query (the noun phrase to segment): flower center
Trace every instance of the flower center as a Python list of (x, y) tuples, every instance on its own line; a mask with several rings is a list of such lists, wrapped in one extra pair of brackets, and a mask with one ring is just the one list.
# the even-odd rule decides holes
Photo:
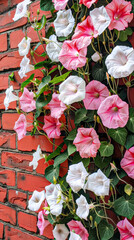
[(118, 111), (118, 108), (117, 107), (113, 107), (113, 111), (116, 112)]
[(59, 18), (58, 23), (62, 24), (67, 27), (69, 23), (68, 20), (69, 19), (63, 18)]
[(100, 94), (99, 96), (99, 93), (94, 93), (95, 98), (99, 98)]
[(98, 20), (102, 22), (106, 22), (106, 20), (104, 16), (103, 15), (99, 15)]

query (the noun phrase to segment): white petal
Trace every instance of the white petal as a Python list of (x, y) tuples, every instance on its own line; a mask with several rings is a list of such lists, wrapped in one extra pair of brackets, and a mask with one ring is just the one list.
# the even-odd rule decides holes
[(19, 44), (18, 43), (19, 51), (20, 56), (24, 56), (27, 55), (30, 49), (30, 46), (31, 38), (28, 37), (26, 40), (25, 36)]
[(50, 59), (54, 62), (59, 62), (59, 59), (58, 59), (60, 51), (61, 51), (62, 43), (58, 42), (57, 39), (56, 34), (55, 36), (54, 34), (49, 37), (50, 42), (46, 45), (46, 51)]
[(11, 86), (6, 90), (5, 94), (6, 92), (6, 96), (4, 100), (4, 104), (6, 111), (8, 109), (9, 103), (15, 101), (19, 100), (19, 97), (18, 97), (12, 93), (13, 89), (13, 86)]
[(54, 238), (57, 240), (66, 240), (69, 234), (69, 232), (66, 226), (64, 225), (66, 224), (57, 224), (54, 229), (53, 232)]
[(73, 232), (72, 233), (71, 231), (69, 240), (82, 240), (82, 238), (77, 234)]
[(28, 203), (28, 208), (32, 211), (38, 211), (42, 203), (45, 199), (45, 191), (44, 190), (40, 192), (39, 192), (35, 190), (33, 193), (31, 198)]
[(29, 164), (29, 166), (32, 166), (33, 164), (33, 170), (35, 170), (36, 169), (38, 165), (38, 161), (43, 158), (43, 155), (39, 144), (35, 153), (33, 153), (33, 159)]
[(86, 199), (82, 194), (76, 201), (76, 202), (78, 206), (77, 211), (76, 209), (76, 214), (82, 219), (88, 220), (87, 219), (88, 214), (89, 216), (89, 205)]

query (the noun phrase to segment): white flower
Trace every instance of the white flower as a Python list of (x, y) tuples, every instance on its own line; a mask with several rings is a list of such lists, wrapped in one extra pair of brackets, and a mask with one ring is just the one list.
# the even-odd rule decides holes
[(111, 53), (106, 59), (105, 63), (108, 70), (108, 73), (114, 77), (115, 78), (120, 78), (129, 76), (134, 70), (134, 49), (132, 47), (124, 46), (116, 46)]
[(18, 43), (19, 51), (20, 56), (24, 56), (28, 54), (30, 47), (31, 38), (27, 37), (27, 39), (25, 36), (19, 44)]
[(38, 165), (38, 161), (43, 158), (43, 155), (41, 149), (40, 150), (40, 146), (39, 144), (35, 153), (33, 153), (33, 159), (29, 164), (29, 166), (32, 166), (33, 164), (33, 170), (35, 170), (36, 169)]
[(5, 91), (6, 96), (4, 100), (5, 111), (6, 110), (8, 110), (9, 103), (15, 101), (19, 100), (19, 97), (15, 96), (12, 92), (13, 92), (13, 86), (10, 86), (6, 91), (6, 93)]
[(30, 63), (30, 59), (29, 59), (25, 56), (24, 56), (20, 64), (20, 68), (21, 67), (18, 73), (21, 79), (22, 78), (26, 76), (26, 72), (27, 73), (34, 70), (34, 66), (30, 64), (28, 63)]
[(107, 178), (100, 169), (98, 171), (88, 176), (88, 178), (87, 182), (85, 186), (85, 189), (89, 190), (93, 192), (98, 196), (104, 196), (109, 195), (110, 181), (111, 180)]
[(93, 24), (96, 30), (98, 31), (99, 35), (108, 27), (111, 21), (111, 20), (104, 6), (101, 6), (101, 7), (93, 9), (90, 13), (91, 19), (92, 17)]
[(61, 214), (64, 200), (64, 197), (62, 193), (61, 188), (59, 184), (53, 185), (55, 184), (50, 184), (50, 185), (45, 187), (46, 191), (46, 199), (50, 207), (50, 212), (54, 215), (59, 216)]
[(45, 199), (45, 191), (44, 190), (40, 192), (39, 192), (35, 190), (33, 193), (31, 198), (28, 202), (28, 208), (32, 211), (38, 211), (42, 203)]
[(54, 229), (53, 231), (53, 235), (56, 240), (66, 240), (69, 234), (69, 232), (66, 226), (64, 225), (66, 224), (57, 224)]
[(88, 220), (87, 219), (88, 214), (89, 216), (89, 205), (86, 199), (82, 194), (76, 201), (76, 202), (78, 206), (77, 211), (76, 209), (76, 214), (82, 219)]
[(98, 62), (102, 57), (102, 54), (97, 52), (95, 52), (91, 57), (91, 58), (94, 62)]
[(75, 24), (75, 20), (70, 9), (67, 10), (59, 11), (58, 10), (57, 17), (54, 22), (55, 31), (57, 36), (60, 37), (67, 37), (73, 30)]
[(64, 82), (60, 84), (59, 89), (60, 94), (59, 95), (59, 100), (60, 100), (64, 103), (68, 105), (74, 103), (74, 102), (78, 102), (84, 99), (85, 97), (85, 82), (81, 77), (75, 76), (69, 76)]
[(12, 19), (15, 21), (16, 21), (23, 17), (27, 17), (27, 5), (28, 5), (32, 2), (29, 0), (25, 0), (21, 2), (17, 5), (17, 6), (14, 18)]
[(73, 232), (72, 233), (71, 231), (69, 240), (82, 240), (82, 238), (77, 234)]
[(71, 165), (69, 168), (68, 173), (66, 179), (67, 182), (70, 186), (74, 192), (77, 192), (84, 187), (86, 176), (87, 178), (88, 174), (82, 162), (79, 162), (81, 163)]
[(60, 52), (62, 47), (62, 43), (58, 42), (57, 39), (56, 34), (55, 36), (54, 34), (50, 36), (49, 39), (50, 40), (48, 44), (46, 46), (46, 51), (50, 59), (54, 62), (59, 62), (59, 58), (58, 60), (59, 54)]

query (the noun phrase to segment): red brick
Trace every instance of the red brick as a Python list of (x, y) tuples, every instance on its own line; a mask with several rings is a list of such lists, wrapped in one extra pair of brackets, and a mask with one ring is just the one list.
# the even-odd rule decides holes
[(4, 167), (5, 166), (12, 168), (17, 168), (29, 171), (33, 171), (33, 167), (31, 166), (30, 168), (29, 164), (30, 160), (31, 162), (33, 157), (30, 155), (17, 153), (7, 152), (2, 152), (1, 157), (1, 163)]
[(8, 222), (14, 225), (16, 224), (16, 211), (12, 208), (5, 205), (0, 204), (0, 219), (6, 222)]
[(43, 174), (44, 176), (45, 170), (48, 166), (53, 164), (54, 162), (55, 161), (51, 160), (46, 163), (45, 164), (45, 159), (42, 159), (38, 161), (38, 167), (36, 168), (36, 172), (40, 174)]
[(49, 11), (44, 11), (40, 10), (40, 1), (39, 1), (32, 3), (29, 8), (29, 10), (31, 14), (31, 20), (33, 20), (37, 15), (37, 11), (39, 8), (40, 12), (39, 19), (44, 15), (47, 17), (45, 18), (50, 18), (51, 16), (51, 12)]
[(7, 34), (6, 33), (1, 35), (0, 36), (0, 52), (6, 51), (7, 49)]
[(18, 51), (13, 51), (15, 52), (11, 52), (0, 54), (0, 70), (12, 69), (20, 67), (20, 63), (22, 59), (23, 58), (19, 55)]
[(16, 134), (9, 133), (5, 132), (0, 132), (0, 147), (7, 148), (15, 149), (16, 147)]
[(2, 187), (0, 187), (0, 202), (5, 202), (7, 194), (7, 189)]
[(38, 145), (40, 145), (40, 146), (43, 152), (44, 151), (51, 152), (53, 151), (53, 147), (52, 143), (50, 143), (48, 139), (47, 138), (47, 137), (40, 135), (36, 135), (34, 136), (26, 136), (22, 139), (19, 141), (18, 142), (18, 150), (25, 151), (29, 151), (36, 150)]
[(8, 9), (8, 0), (1, 0), (0, 3), (0, 13), (4, 13), (2, 12)]
[(15, 172), (14, 171), (1, 168), (0, 169), (0, 183), (5, 184), (11, 186), (15, 186)]
[(50, 183), (44, 178), (46, 177), (42, 177), (28, 174), (22, 173), (18, 173), (17, 176), (17, 185), (18, 189), (21, 189), (25, 191), (33, 192), (35, 190), (40, 191), (44, 190), (45, 186), (46, 186)]
[(17, 48), (19, 43), (20, 43), (23, 38), (25, 35), (21, 29), (19, 30), (17, 30), (10, 33), (10, 48)]
[(1, 127), (1, 116), (0, 118), (0, 129)]
[[(32, 42), (36, 43), (34, 42), (39, 42), (39, 39), (37, 33), (34, 29), (35, 28), (29, 27), (27, 29), (27, 36), (31, 38), (32, 40)], [(45, 28), (44, 28), (40, 31), (42, 32), (42, 36), (45, 37)]]
[(29, 231), (36, 232), (37, 232), (37, 220), (36, 216), (28, 214), (23, 212), (19, 212), (18, 215), (18, 225), (23, 228)]
[(3, 235), (4, 231), (3, 233), (4, 227), (3, 223), (0, 223), (0, 238), (3, 239)]
[(25, 209), (26, 209), (27, 203), (27, 197), (26, 193), (20, 192), (15, 190), (11, 190), (11, 188), (8, 192), (8, 199), (10, 203), (19, 206), (17, 207), (21, 207)]
[(8, 87), (8, 78), (9, 74), (4, 73), (6, 74), (1, 74), (0, 77), (0, 90), (6, 90)]
[[(34, 64), (36, 60), (36, 63), (41, 62), (41, 61), (44, 61), (47, 57), (41, 57), (41, 56), (37, 56), (40, 55), (44, 53), (44, 49), (42, 45), (41, 45), (37, 48), (37, 50), (35, 51), (36, 52), (36, 54), (34, 54), (34, 59), (35, 59)], [(33, 47), (33, 51), (35, 47)], [(44, 47), (46, 46), (44, 45)], [(39, 54), (37, 55), (37, 54)]]
[[(5, 93), (1, 93), (0, 96), (0, 109), (5, 109), (4, 103), (5, 95), (6, 97)], [(12, 102), (9, 104), (8, 110), (9, 109), (16, 109), (16, 101)]]
[(20, 0), (13, 0), (15, 1), (10, 1), (10, 7), (12, 7), (16, 5), (21, 2), (23, 1)]

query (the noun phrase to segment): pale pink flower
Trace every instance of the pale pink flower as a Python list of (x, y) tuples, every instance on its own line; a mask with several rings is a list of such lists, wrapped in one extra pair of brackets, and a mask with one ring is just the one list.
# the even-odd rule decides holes
[(106, 6), (106, 9), (109, 16), (111, 20), (109, 27), (110, 30), (115, 29), (117, 29), (119, 31), (123, 30), (128, 27), (128, 23), (130, 23), (132, 21), (133, 17), (133, 13), (130, 13), (132, 9), (132, 5), (130, 1), (129, 2), (124, 0), (114, 0)]
[(95, 62), (97, 62), (102, 59), (102, 54), (98, 52), (95, 52), (91, 57), (91, 59)]
[(81, 235), (79, 236), (83, 239), (81, 240), (88, 240), (89, 235), (86, 229), (82, 224), (80, 221), (76, 221), (72, 220), (67, 224), (71, 232), (72, 231), (74, 230), (75, 233), (79, 235)]
[(68, 0), (52, 0), (52, 1), (54, 4), (55, 9), (57, 10), (61, 10), (65, 9), (65, 8), (67, 4)]
[(120, 240), (133, 240), (134, 238), (134, 228), (131, 224), (127, 219), (126, 217), (125, 219), (119, 222), (118, 222), (117, 226), (120, 233)]
[(92, 38), (96, 38), (98, 35), (98, 31), (96, 31), (93, 25), (92, 20), (90, 16), (89, 16), (82, 22), (77, 24), (74, 35), (73, 34), (72, 39), (77, 39), (81, 37), (80, 41), (84, 42), (85, 46), (88, 46), (91, 42)]
[(120, 99), (118, 95), (113, 95), (108, 97), (100, 104), (97, 114), (98, 112), (98, 114), (100, 117), (104, 126), (115, 129), (120, 127), (124, 127), (126, 125), (129, 118), (129, 109), (128, 104)]
[(127, 174), (128, 176), (134, 179), (134, 147), (131, 147), (128, 151), (127, 149), (124, 155), (123, 159), (122, 159), (120, 164), (123, 169)]
[(67, 108), (65, 104), (61, 101), (59, 99), (59, 94), (53, 93), (52, 98), (53, 99), (49, 102), (48, 107), (49, 107), (51, 111), (51, 115), (53, 118), (57, 118), (59, 119), (63, 113)]
[(32, 195), (32, 196), (28, 202), (28, 208), (32, 211), (38, 211), (40, 208), (42, 204), (45, 199), (45, 191), (44, 190), (40, 192), (36, 190), (35, 190)]
[(79, 0), (80, 5), (81, 4), (83, 4), (88, 8), (90, 8), (92, 5), (93, 4), (97, 2), (99, 0)]
[(70, 235), (69, 240), (82, 240), (82, 238), (77, 234), (73, 232), (70, 232)]
[(43, 235), (44, 229), (51, 223), (49, 221), (44, 219), (44, 216), (43, 211), (40, 211), (38, 214), (38, 220), (37, 225), (39, 229), (40, 233), (40, 235)]
[(30, 49), (30, 43), (32, 39), (28, 37), (26, 38), (25, 36), (19, 44), (18, 43), (19, 51), (18, 49), (20, 56), (23, 56), (27, 55)]
[(53, 231), (53, 235), (56, 240), (66, 240), (69, 234), (69, 232), (66, 226), (64, 225), (66, 224), (56, 224), (56, 225)]
[(32, 2), (29, 0), (25, 0), (21, 2), (17, 5), (15, 14), (13, 20), (14, 21), (16, 21), (23, 17), (27, 17), (27, 5), (28, 5)]
[(30, 112), (36, 109), (36, 103), (34, 99), (33, 100), (34, 96), (34, 94), (31, 90), (31, 92), (26, 88), (25, 87), (22, 95), (20, 98), (20, 103), (21, 109), (25, 112)]
[(76, 146), (77, 150), (78, 151), (79, 151), (81, 157), (83, 158), (96, 157), (97, 151), (100, 147), (100, 142), (98, 136), (96, 132), (93, 128), (78, 128), (78, 132), (75, 139), (74, 140), (73, 144)]
[(60, 131), (61, 124), (58, 119), (54, 118), (50, 116), (45, 116), (44, 118), (45, 126), (44, 124), (43, 129), (47, 134), (49, 138), (56, 138), (56, 139), (60, 137), (61, 132)]
[(97, 110), (99, 107), (102, 101), (109, 96), (109, 91), (105, 85), (96, 80), (92, 80), (86, 87), (86, 95), (84, 100), (83, 100), (85, 108), (89, 110)]
[(87, 48), (84, 44), (83, 42), (82, 42), (78, 39), (74, 40), (69, 40), (64, 42), (62, 46), (62, 48), (59, 55), (59, 60), (63, 65), (66, 69), (70, 70), (75, 69), (75, 71), (78, 67), (82, 67), (86, 64), (86, 60)]
[(18, 137), (18, 140), (21, 140), (26, 134), (26, 129), (27, 125), (26, 118), (24, 114), (21, 114), (19, 117), (19, 118), (15, 123), (14, 129), (17, 133)]

